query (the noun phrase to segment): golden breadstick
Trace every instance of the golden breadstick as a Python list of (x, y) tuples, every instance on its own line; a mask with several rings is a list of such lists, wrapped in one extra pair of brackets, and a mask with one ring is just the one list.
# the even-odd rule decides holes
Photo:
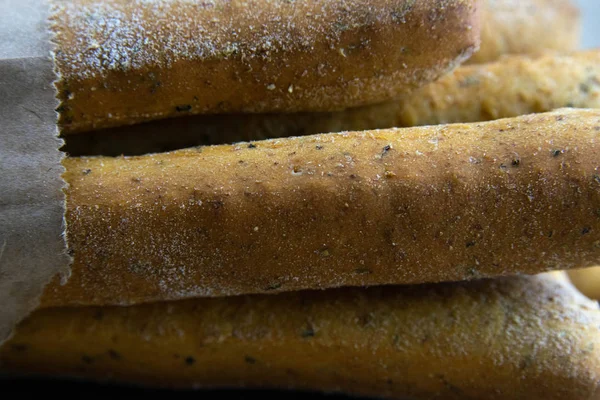
[(589, 298), (596, 300), (600, 300), (600, 267), (598, 266), (588, 268), (568, 271), (569, 280), (574, 284), (576, 288)]
[(476, 0), (315, 0), (311, 1), (221, 0), (200, 3), (183, 0), (73, 0), (57, 2), (53, 16), (54, 40), (57, 46), (55, 59), (59, 74), (60, 124), (65, 133), (69, 133), (177, 116), (203, 113), (297, 111), (329, 111), (386, 100), (433, 80), (468, 58), (479, 45), (479, 14)]
[(46, 288), (44, 305), (97, 304), (127, 304), (202, 296), (216, 296), (322, 288), (350, 285), (412, 284), (581, 267), (600, 264), (600, 170), (600, 110), (564, 110), (490, 122), (320, 135), (191, 149), (137, 157), (96, 157), (67, 159), (67, 237), (74, 261), (69, 282), (61, 287), (57, 280)]
[(483, 63), (493, 61), (506, 54), (537, 54), (546, 50), (571, 51), (578, 49), (580, 42), (581, 27), (579, 10), (571, 0), (483, 0), (481, 16), (481, 42), (480, 49), (467, 62), (472, 63)]
[(94, 132), (87, 135), (68, 135), (65, 150), (74, 155), (100, 154), (104, 155), (141, 154), (170, 150), (202, 144), (223, 143), (317, 133), (375, 129), (459, 122), (474, 122), (548, 111), (561, 107), (600, 108), (600, 50), (591, 50), (562, 55), (551, 54), (533, 58), (526, 56), (512, 56), (490, 64), (464, 66), (409, 95), (392, 102), (330, 113), (315, 113), (200, 116), (159, 121), (153, 123)]
[(553, 276), (531, 276), (446, 284), (391, 287), (334, 289), (325, 291), (193, 300), (123, 307), (92, 307), (47, 309), (36, 312), (18, 328), (14, 338), (0, 350), (0, 360), (4, 371), (104, 379), (155, 386), (182, 387), (263, 387), (310, 389), (382, 397), (421, 399), (567, 399), (572, 400), (597, 398), (600, 378), (600, 312), (597, 305)]

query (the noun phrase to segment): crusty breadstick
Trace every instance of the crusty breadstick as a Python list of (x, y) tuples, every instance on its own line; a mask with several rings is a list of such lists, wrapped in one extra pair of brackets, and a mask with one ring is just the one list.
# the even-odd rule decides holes
[(600, 266), (590, 267), (591, 268), (577, 269), (568, 271), (568, 277), (578, 290), (588, 297), (595, 300), (600, 300)]
[(480, 49), (469, 59), (467, 63), (483, 63), (493, 61), (506, 54), (537, 54), (546, 50), (571, 51), (578, 49), (580, 42), (581, 27), (579, 10), (571, 0), (483, 0), (481, 16), (481, 42)]
[(362, 130), (459, 122), (474, 122), (548, 111), (561, 107), (600, 108), (600, 49), (561, 55), (550, 54), (533, 58), (526, 56), (512, 56), (490, 64), (461, 66), (451, 73), (409, 95), (392, 102), (330, 113), (315, 113), (200, 116), (159, 121), (152, 123), (95, 132), (85, 135), (68, 136), (65, 151), (75, 155), (96, 155), (143, 154), (218, 142), (222, 143), (350, 130)]
[(19, 327), (14, 337), (0, 352), (0, 360), (5, 371), (104, 379), (155, 386), (184, 387), (248, 386), (311, 389), (383, 397), (422, 399), (566, 399), (573, 400), (597, 398), (600, 378), (600, 312), (596, 303), (585, 298), (570, 286), (550, 276), (533, 276), (430, 285), (345, 289), (211, 299), (202, 299), (124, 307), (94, 307), (47, 309), (36, 312)]
[(600, 173), (598, 169), (600, 154), (600, 110), (564, 110), (490, 122), (320, 135), (239, 144), (197, 148), (138, 157), (96, 157), (67, 159), (67, 236), (74, 262), (68, 284), (49, 284), (42, 302), (46, 305), (91, 304), (125, 304), (200, 296), (217, 296), (342, 286), (432, 282), (590, 266), (600, 264)]
[(54, 40), (57, 46), (55, 59), (60, 78), (58, 85), (61, 102), (59, 121), (64, 133), (69, 133), (188, 114), (233, 112), (328, 111), (386, 100), (433, 80), (469, 57), (479, 44), (479, 14), (476, 0), (323, 0), (301, 1), (245, 0), (218, 0), (197, 3), (183, 0), (58, 0), (53, 15)]

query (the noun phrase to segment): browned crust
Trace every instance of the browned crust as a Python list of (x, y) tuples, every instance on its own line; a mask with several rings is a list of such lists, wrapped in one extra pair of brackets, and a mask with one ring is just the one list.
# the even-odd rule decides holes
[(39, 310), (19, 327), (13, 339), (0, 352), (3, 371), (47, 374), (51, 376), (80, 376), (88, 379), (111, 380), (155, 386), (182, 387), (207, 387), (236, 386), (294, 388), (341, 392), (381, 397), (424, 399), (476, 399), (587, 400), (592, 398), (600, 378), (600, 315), (597, 304), (586, 299), (569, 286), (547, 275), (421, 286), (345, 289), (212, 299), (202, 299), (128, 307), (93, 307)]
[(596, 265), (600, 263), (600, 175), (598, 170), (600, 111), (564, 109), (552, 112), (490, 122), (309, 136), (233, 145), (206, 147), (138, 157), (112, 158), (73, 158), (65, 161), (68, 190), (67, 233), (74, 260), (72, 277), (64, 287), (55, 282), (47, 287), (44, 305), (89, 304), (129, 304), (197, 296), (216, 296), (342, 286), (448, 281)]
[(600, 301), (600, 266), (594, 266), (596, 267), (572, 270), (568, 271), (568, 276), (571, 282), (576, 286), (578, 290), (591, 299), (598, 300)]
[(483, 0), (481, 7), (481, 47), (467, 62), (472, 63), (483, 63), (493, 61), (506, 54), (538, 54), (546, 50), (563, 51), (573, 51), (579, 49), (581, 29), (580, 11), (571, 0)]
[(58, 47), (55, 58), (60, 77), (60, 124), (65, 134), (168, 117), (200, 113), (298, 111), (328, 111), (386, 100), (433, 80), (462, 62), (477, 48), (479, 39), (479, 16), (475, 0), (327, 0), (305, 1), (239, 0), (192, 3), (182, 0), (131, 1), (127, 0), (76, 0), (68, 2), (58, 0), (53, 15), (54, 40)]
[(68, 136), (65, 151), (75, 155), (134, 155), (171, 150), (203, 144), (228, 143), (260, 139), (332, 132), (377, 129), (408, 126), (430, 125), (446, 123), (483, 121), (549, 111), (562, 107), (600, 108), (600, 50), (590, 50), (563, 54), (551, 53), (534, 57), (526, 56), (508, 56), (494, 63), (464, 66), (412, 93), (391, 102), (329, 113), (265, 114), (200, 116), (167, 120), (134, 126)]

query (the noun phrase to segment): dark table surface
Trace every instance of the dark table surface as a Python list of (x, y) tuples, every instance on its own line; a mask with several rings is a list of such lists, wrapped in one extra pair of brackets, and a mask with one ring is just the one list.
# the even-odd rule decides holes
[(251, 400), (255, 399), (266, 400), (310, 400), (361, 400), (355, 397), (348, 397), (337, 394), (322, 394), (318, 393), (266, 390), (179, 390), (153, 389), (143, 388), (121, 385), (102, 384), (61, 379), (21, 378), (16, 379), (12, 378), (0, 377), (0, 385), (2, 394), (14, 393), (20, 396), (39, 395), (42, 390), (45, 396), (72, 396), (76, 398), (83, 398), (87, 400), (119, 398), (135, 398), (148, 396), (181, 400), (192, 399), (219, 399), (223, 398), (235, 400)]

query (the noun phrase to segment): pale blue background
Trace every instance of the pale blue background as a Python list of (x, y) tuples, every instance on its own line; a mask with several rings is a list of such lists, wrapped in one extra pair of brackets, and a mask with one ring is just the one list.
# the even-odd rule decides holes
[(581, 9), (581, 13), (583, 26), (582, 46), (585, 48), (600, 47), (600, 0), (577, 0), (575, 1)]

